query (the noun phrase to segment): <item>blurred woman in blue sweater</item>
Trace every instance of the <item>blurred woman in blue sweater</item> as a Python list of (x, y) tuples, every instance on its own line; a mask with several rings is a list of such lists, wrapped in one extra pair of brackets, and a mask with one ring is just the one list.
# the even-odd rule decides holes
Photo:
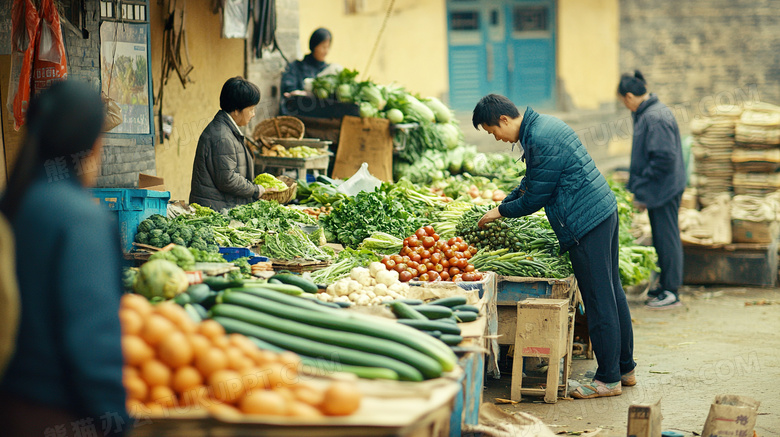
[(121, 253), (117, 226), (108, 211), (97, 205), (85, 187), (94, 186), (100, 168), (102, 144), (100, 139), (105, 112), (100, 97), (89, 85), (68, 81), (56, 83), (33, 99), (28, 110), (26, 141), (0, 204), (0, 211), (11, 223), (16, 243), (16, 270), (22, 307), (15, 351), (0, 385), (0, 422), (5, 436), (77, 435), (121, 435), (130, 425), (125, 405), (126, 395), (122, 383), (123, 361), (118, 313), (121, 294)]

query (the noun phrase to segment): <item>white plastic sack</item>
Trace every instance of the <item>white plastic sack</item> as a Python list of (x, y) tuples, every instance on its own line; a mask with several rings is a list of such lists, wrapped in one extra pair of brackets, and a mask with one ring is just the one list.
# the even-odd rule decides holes
[(370, 192), (374, 191), (377, 187), (381, 186), (382, 181), (369, 173), (368, 168), (368, 163), (364, 162), (356, 173), (342, 184), (337, 187), (337, 191), (352, 197), (363, 191)]
[(232, 38), (245, 39), (247, 34), (248, 26), (248, 0), (225, 0), (222, 12), (223, 17), (222, 38)]

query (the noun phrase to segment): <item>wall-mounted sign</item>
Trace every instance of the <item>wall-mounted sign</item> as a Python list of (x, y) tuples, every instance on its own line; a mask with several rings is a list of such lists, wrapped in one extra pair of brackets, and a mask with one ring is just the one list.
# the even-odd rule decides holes
[(148, 41), (147, 24), (141, 24), (110, 22), (106, 21), (101, 24), (100, 32), (101, 46), (101, 73), (102, 91), (117, 103), (122, 110), (123, 123), (109, 132), (115, 133), (138, 134), (151, 134), (149, 95), (149, 67), (147, 45)]

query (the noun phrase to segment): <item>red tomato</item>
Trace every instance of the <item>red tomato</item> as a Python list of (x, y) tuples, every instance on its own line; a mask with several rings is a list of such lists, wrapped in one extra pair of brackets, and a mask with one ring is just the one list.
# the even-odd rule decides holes
[(469, 259), (473, 256), (470, 251), (467, 250), (463, 252), (463, 257), (468, 260)]
[(470, 282), (474, 281), (474, 274), (470, 272), (467, 272), (462, 275), (462, 277), (463, 281)]
[(385, 265), (387, 268), (389, 270), (394, 268), (396, 264), (392, 259), (387, 259), (385, 263)]
[(421, 240), (428, 235), (426, 231), (422, 228), (420, 228), (415, 232), (415, 236), (419, 239)]
[(429, 261), (424, 263), (424, 264), (429, 272), (435, 269), (435, 264)]
[(438, 242), (440, 240), (440, 236), (437, 234), (435, 234), (431, 237), (435, 238), (433, 239)]
[(433, 282), (434, 281), (442, 280), (441, 279), (441, 277), (438, 272), (434, 271), (428, 271), (427, 273), (429, 276), (429, 280)]
[(468, 250), (468, 244), (464, 242), (460, 242), (459, 244), (458, 242), (458, 250), (464, 252)]
[(412, 254), (412, 249), (410, 247), (406, 246), (405, 246), (401, 249), (400, 254), (401, 255), (409, 255), (411, 252)]
[[(454, 278), (454, 277), (460, 273), (460, 269), (457, 267), (450, 267), (448, 273), (449, 271), (449, 275)], [(396, 268), (397, 270), (397, 267)]]
[(450, 278), (450, 276), (448, 272), (447, 271), (443, 271), (440, 273), (440, 277), (442, 281), (448, 281)]
[(481, 281), (483, 278), (483, 274), (480, 272), (475, 271), (474, 274), (475, 281)]
[(450, 264), (451, 268), (452, 266), (457, 267), (458, 265), (459, 260), (457, 258), (453, 257), (452, 257), (448, 259), (448, 263)]
[(430, 226), (426, 226), (423, 228), (427, 235), (429, 236), (433, 236), (435, 232), (435, 231), (433, 227), (429, 225)]
[(448, 260), (446, 259), (442, 259), (442, 261), (440, 263), (444, 269), (448, 269), (450, 266), (450, 264)]
[(439, 253), (433, 253), (430, 258), (433, 263), (435, 264), (440, 262), (442, 258), (441, 254)]
[(407, 264), (408, 268), (413, 268), (417, 269), (420, 264), (417, 262), (413, 261), (409, 261)]
[(452, 277), (452, 281), (455, 282), (460, 282), (464, 279), (462, 279), (462, 275), (458, 274), (458, 275)]
[(442, 240), (438, 240), (436, 243), (436, 248), (441, 251), (443, 251), (447, 245), (446, 241)]
[(422, 241), (423, 247), (428, 248), (430, 248), (434, 246), (435, 245), (435, 241), (432, 236), (427, 236), (422, 239)]
[(458, 243), (464, 242), (463, 241), (462, 237), (457, 237), (455, 238)]
[(478, 249), (474, 246), (469, 246), (468, 249), (469, 252), (473, 255), (477, 253), (478, 251)]
[(473, 272), (475, 271), (475, 267), (473, 265), (469, 264), (465, 267), (465, 272)]
[(407, 263), (412, 260), (411, 259), (409, 256), (404, 256), (402, 257), (402, 261), (403, 263)]
[(421, 246), (421, 241), (415, 236), (411, 236), (413, 237), (409, 237), (409, 247), (415, 248)]
[(407, 238), (403, 239), (403, 244), (404, 246), (408, 246), (409, 241), (409, 237), (405, 237)]
[(424, 273), (420, 275), (419, 278), (420, 281), (428, 282), (429, 281), (429, 277), (428, 273)]
[(418, 270), (413, 268), (410, 268), (406, 270), (411, 274), (413, 278), (415, 278), (419, 275), (419, 271)]
[(433, 266), (433, 270), (439, 273), (440, 273), (445, 270), (441, 263), (435, 263)]
[(407, 269), (408, 268), (407, 264), (403, 263), (399, 263), (395, 265), (394, 270), (399, 273)]
[(417, 268), (419, 274), (426, 273), (428, 270), (426, 265), (424, 264), (420, 264)]
[(413, 253), (410, 258), (411, 260), (415, 262), (419, 262), (421, 261), (421, 257), (419, 254), (415, 253)]
[(457, 241), (455, 237), (448, 239), (447, 244), (450, 246), (452, 246), (457, 243)]
[(395, 255), (395, 254), (391, 256), (391, 259), (397, 264), (402, 262), (403, 257), (400, 255)]
[(450, 259), (451, 259), (455, 256), (455, 252), (453, 250), (449, 249), (448, 249), (443, 252), (445, 257), (449, 260)]
[(455, 251), (453, 256), (459, 259), (464, 258), (464, 253), (460, 251)]
[(402, 282), (407, 282), (411, 280), (412, 278), (411, 273), (407, 271), (402, 271), (404, 272), (399, 273), (399, 280)]
[(430, 258), (432, 254), (431, 253), (429, 250), (422, 250), (420, 253), (421, 257), (424, 258)]
[(460, 258), (455, 266), (462, 270), (463, 270), (468, 266), (468, 262), (466, 259)]

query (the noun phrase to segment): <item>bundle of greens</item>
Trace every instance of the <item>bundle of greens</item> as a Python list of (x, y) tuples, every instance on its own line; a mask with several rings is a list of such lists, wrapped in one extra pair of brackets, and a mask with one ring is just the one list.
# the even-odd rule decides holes
[(270, 231), (281, 232), (289, 230), (296, 227), (296, 223), (307, 224), (316, 224), (316, 221), (304, 212), (298, 210), (287, 208), (275, 201), (270, 201), (260, 200), (253, 203), (239, 206), (230, 210), (228, 214), (230, 218), (241, 222), (247, 227), (259, 232), (266, 232)]
[(326, 261), (331, 259), (333, 255), (333, 250), (325, 246), (320, 248), (312, 242), (309, 238), (299, 227), (295, 226), (286, 231), (270, 233), (266, 236), (264, 245), (262, 246), (260, 254), (273, 259), (290, 260), (297, 260), (295, 259)]
[(376, 232), (384, 232), (399, 238), (404, 238), (414, 232), (418, 227), (419, 219), (404, 206), (406, 205), (379, 189), (373, 192), (361, 192), (355, 197), (342, 200), (333, 206), (333, 210), (330, 214), (320, 217), (320, 221), (325, 229), (326, 235), (330, 236), (329, 241), (334, 241), (351, 248), (355, 248), (366, 238)]
[(500, 249), (492, 251), (483, 248), (469, 260), (475, 268), (482, 271), (493, 271), (500, 275), (509, 276), (555, 278), (562, 278), (567, 277), (573, 273), (567, 253), (562, 256), (552, 255), (544, 251), (537, 250), (526, 252), (511, 252), (507, 249)]
[(363, 240), (363, 241), (359, 246), (359, 248), (373, 251), (377, 253), (387, 255), (392, 254), (396, 254), (403, 248), (403, 240), (392, 235), (382, 232), (375, 232), (369, 237)]
[(311, 280), (320, 284), (331, 284), (342, 278), (349, 276), (352, 269), (356, 267), (367, 267), (371, 262), (378, 261), (382, 258), (371, 250), (365, 249), (356, 250), (348, 248), (344, 248), (337, 256), (334, 263), (327, 267), (311, 273)]

